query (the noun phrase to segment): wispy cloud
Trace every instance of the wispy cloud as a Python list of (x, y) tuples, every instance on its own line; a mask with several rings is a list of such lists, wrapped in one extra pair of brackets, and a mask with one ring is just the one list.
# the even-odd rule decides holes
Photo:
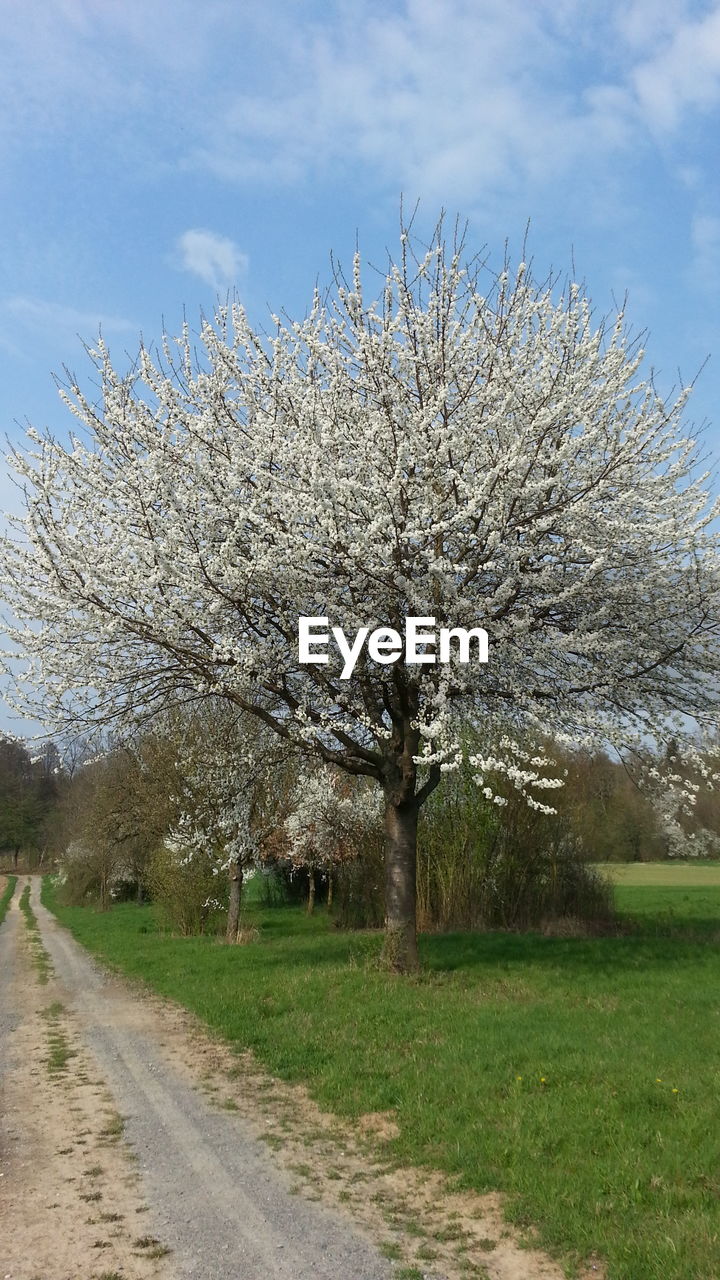
[(643, 61), (633, 69), (629, 78), (643, 117), (650, 126), (660, 130), (674, 130), (689, 110), (709, 111), (720, 103), (720, 6), (699, 18), (679, 23), (663, 47), (652, 57)]
[(715, 295), (720, 284), (720, 217), (707, 214), (697, 214), (693, 220), (691, 230), (693, 253), (691, 271), (693, 282), (703, 290), (711, 292)]
[[(345, 0), (304, 4), (299, 22), (297, 0), (273, 0), (272, 11), (210, 0), (201, 9), (188, 0), (46, 0), (42, 6), (9, 6), (4, 19), (0, 72), (13, 108), (11, 128), (6, 114), (6, 145), (21, 147), (25, 132), (80, 134), (103, 128), (107, 151), (122, 150), (123, 162), (156, 174), (159, 167), (205, 169), (231, 182), (295, 183), (330, 176), (367, 174), (396, 194), (399, 188), (468, 204), (491, 188), (502, 195), (530, 182), (547, 187), (587, 166), (599, 172), (606, 161), (674, 132), (690, 112), (709, 112), (720, 102), (720, 4), (706, 0), (608, 0), (602, 7), (578, 0), (420, 0), (368, 0), (362, 8)], [(217, 74), (227, 61), (235, 76)]]
[(698, 0), (673, 0), (672, 4), (658, 4), (658, 0), (623, 0), (611, 8), (614, 26), (622, 44), (646, 57), (664, 45), (679, 27), (692, 19), (698, 8)]
[(43, 0), (42, 4), (4, 4), (0, 62), (5, 108), (0, 115), (0, 142), (8, 152), (22, 151), (28, 135), (37, 138), (91, 135), (94, 145), (99, 136), (104, 153), (115, 154), (121, 148), (131, 167), (147, 161), (148, 151), (154, 152), (155, 163), (172, 161), (180, 152), (196, 119), (202, 119), (213, 84), (211, 64), (242, 24), (235, 5), (224, 0), (206, 0), (201, 9), (191, 0), (112, 0)]
[(232, 239), (206, 229), (188, 229), (178, 239), (176, 245), (179, 255), (181, 268), (197, 276), (217, 292), (233, 287), (247, 271), (248, 259)]
[(285, 45), (276, 55), (265, 93), (240, 93), (210, 127), (206, 143), (196, 154), (197, 160), (222, 176), (239, 179), (260, 177), (289, 181), (330, 169), (344, 171), (369, 166), (379, 176), (416, 190), (420, 174), (424, 190), (463, 186), (469, 193), (481, 180), (489, 184), (542, 165), (553, 170), (556, 159), (574, 145), (561, 95), (551, 88), (563, 54), (546, 22), (548, 5), (491, 0), (481, 6), (458, 0), (439, 6), (435, 0), (408, 0), (405, 5), (389, 8), (371, 7), (369, 12), (340, 7), (334, 24), (306, 22), (300, 31), (276, 35)]
[(120, 317), (106, 314), (100, 309), (96, 311), (77, 309), (57, 302), (21, 296), (14, 296), (0, 301), (0, 318), (4, 317), (16, 326), (47, 332), (79, 335), (84, 339), (93, 339), (101, 329), (104, 333), (138, 333), (138, 327), (131, 321)]
[(675, 127), (687, 110), (710, 111), (720, 94), (720, 5), (698, 14), (698, 0), (680, 0), (659, 14), (656, 0), (615, 1), (600, 10), (575, 0), (486, 0), (481, 6), (470, 0), (406, 0), (396, 6), (369, 5), (360, 18), (355, 7), (338, 5), (332, 21), (279, 24), (263, 92), (239, 92), (206, 126), (204, 143), (193, 151), (194, 162), (227, 179), (293, 182), (319, 174), (366, 170), (394, 186), (467, 201), (491, 187), (509, 190), (529, 181), (547, 185), (589, 163), (597, 167)]

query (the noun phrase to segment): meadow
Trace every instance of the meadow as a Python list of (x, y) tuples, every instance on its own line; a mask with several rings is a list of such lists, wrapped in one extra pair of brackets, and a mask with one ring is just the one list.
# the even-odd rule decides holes
[(246, 924), (259, 930), (257, 942), (230, 948), (208, 938), (178, 938), (161, 932), (152, 908), (118, 904), (110, 913), (58, 906), (46, 880), (45, 898), (80, 941), (105, 960), (193, 1010), (238, 1048), (250, 1048), (275, 1076), (306, 1083), (319, 1104), (344, 1116), (392, 1110), (401, 1132), (386, 1148), (392, 1159), (445, 1170), (456, 1187), (504, 1191), (510, 1219), (529, 1228), (574, 1274), (581, 1261), (594, 1253), (605, 1263), (608, 1280), (714, 1280), (720, 1273), (720, 874), (696, 865), (639, 872), (617, 875), (616, 896), (624, 926), (615, 936), (585, 938), (503, 933), (426, 935), (421, 940), (422, 974), (409, 980), (390, 976), (379, 969), (379, 934), (339, 932), (322, 910), (308, 918), (300, 908), (248, 906)]

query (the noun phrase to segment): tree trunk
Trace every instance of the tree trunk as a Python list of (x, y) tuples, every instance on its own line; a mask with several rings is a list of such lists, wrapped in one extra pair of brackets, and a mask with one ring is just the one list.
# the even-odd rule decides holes
[(333, 877), (332, 870), (329, 870), (327, 876), (327, 906), (329, 910), (332, 906), (333, 902)]
[(307, 914), (310, 915), (314, 912), (316, 886), (315, 877), (315, 868), (311, 866), (308, 870), (309, 882), (307, 908)]
[(239, 862), (235, 861), (231, 863), (229, 870), (230, 886), (226, 939), (227, 943), (235, 943), (238, 937), (240, 920), (240, 912), (243, 877), (243, 870)]
[(399, 973), (415, 972), (419, 967), (416, 925), (416, 877), (418, 805), (414, 795), (399, 804), (388, 787), (385, 794), (385, 876), (386, 932), (384, 948), (384, 960), (389, 969)]
[(17, 870), (18, 865), (19, 853), (19, 848), (20, 847), (16, 846), (13, 851), (13, 869)]

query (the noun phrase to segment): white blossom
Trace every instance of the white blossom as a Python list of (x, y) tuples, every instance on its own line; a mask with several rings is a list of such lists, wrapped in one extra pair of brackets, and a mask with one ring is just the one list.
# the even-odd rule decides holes
[[(170, 705), (214, 697), (254, 713), (292, 746), (381, 783), (387, 802), (410, 822), (419, 802), (459, 758), (458, 707), (489, 732), (479, 772), (504, 774), (527, 798), (551, 785), (540, 764), (522, 760), (514, 743), (527, 728), (623, 750), (675, 733), (680, 743), (690, 739), (689, 718), (711, 724), (718, 711), (718, 556), (705, 474), (698, 474), (696, 446), (681, 427), (687, 389), (671, 405), (662, 402), (620, 315), (598, 326), (583, 290), (574, 282), (561, 298), (526, 269), (481, 279), (482, 268), (463, 264), (462, 245), (444, 246), (442, 228), (425, 254), (406, 241), (374, 300), (366, 300), (359, 255), (326, 302), (317, 290), (305, 320), (275, 319), (271, 335), (258, 335), (239, 303), (223, 307), (193, 335), (186, 324), (177, 340), (164, 337), (159, 353), (143, 346), (129, 371), (117, 368), (102, 337), (89, 351), (101, 389), (99, 404), (72, 379), (62, 395), (78, 426), (68, 443), (35, 430), (12, 458), (27, 510), (3, 545), (3, 589), (16, 619), (11, 638), (28, 665), (16, 702), (37, 714), (35, 687), (46, 721), (137, 722)], [(326, 616), (349, 636), (363, 626), (402, 629), (403, 618), (433, 616), (439, 627), (483, 627), (489, 635), (489, 663), (378, 666), (365, 656), (344, 682), (338, 653), (323, 667), (298, 663), (297, 635), (300, 616)], [(240, 810), (227, 817), (231, 845), (240, 826)], [(514, 726), (512, 738), (498, 746), (502, 720)]]
[(293, 861), (300, 865), (327, 867), (356, 855), (359, 841), (380, 828), (382, 823), (381, 797), (378, 789), (353, 781), (336, 768), (318, 766), (300, 772), (289, 802), (289, 812), (283, 825)]

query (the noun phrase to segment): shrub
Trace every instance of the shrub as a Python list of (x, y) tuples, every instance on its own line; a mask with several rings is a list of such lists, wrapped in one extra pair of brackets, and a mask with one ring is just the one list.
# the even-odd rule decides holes
[(429, 800), (420, 837), (418, 859), (418, 914), (421, 928), (442, 930), (486, 928), (527, 929), (543, 926), (547, 921), (571, 918), (592, 926), (608, 925), (613, 916), (612, 889), (583, 859), (583, 852), (567, 818), (561, 814), (551, 816), (529, 808), (522, 796), (509, 785), (502, 787), (503, 807), (495, 806), (477, 787), (468, 766), (447, 778), (445, 788)]
[[(613, 918), (612, 889), (583, 859), (583, 851), (566, 815), (552, 816), (532, 810), (511, 784), (500, 787), (504, 805), (496, 805), (484, 795), (473, 780), (470, 765), (450, 774), (425, 807), (419, 833), (417, 883), (419, 928), (426, 931), (492, 929), (566, 931), (578, 932), (607, 928)], [(342, 927), (382, 927), (384, 916), (384, 879), (381, 830), (363, 844), (358, 856), (336, 868), (336, 921)]]
[(384, 852), (381, 830), (376, 836), (368, 837), (354, 858), (342, 862), (334, 871), (334, 888), (333, 915), (339, 928), (381, 928), (384, 923)]
[(223, 926), (228, 904), (228, 886), (225, 878), (213, 873), (213, 861), (200, 855), (192, 855), (180, 849), (171, 848), (163, 844), (151, 856), (146, 876), (146, 885), (161, 918), (169, 929), (186, 936), (217, 931)]
[[(260, 886), (257, 892), (259, 901), (266, 907), (306, 904), (308, 895), (309, 871), (307, 867), (294, 864), (289, 858), (281, 858), (268, 863), (260, 873)], [(321, 901), (324, 895), (321, 891), (323, 884), (319, 871), (316, 875), (318, 882), (317, 900)]]
[(67, 905), (96, 905), (105, 910), (109, 908), (125, 872), (116, 847), (100, 836), (95, 844), (79, 840), (73, 841), (67, 848), (61, 861), (60, 877), (58, 881), (60, 901)]

